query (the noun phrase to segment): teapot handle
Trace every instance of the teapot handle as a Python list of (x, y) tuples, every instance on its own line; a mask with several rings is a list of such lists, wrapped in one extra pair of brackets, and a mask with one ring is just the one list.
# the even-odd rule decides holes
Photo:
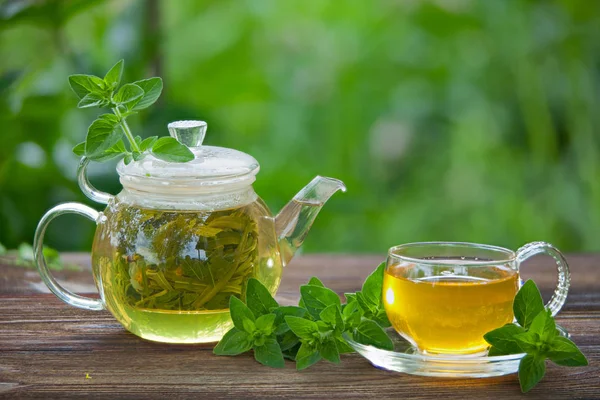
[(77, 175), (78, 183), (80, 188), (85, 195), (90, 199), (98, 203), (107, 204), (114, 196), (108, 193), (100, 191), (93, 186), (88, 179), (87, 174), (87, 168), (91, 160), (84, 156), (81, 160), (78, 168)]
[(81, 308), (91, 310), (104, 310), (103, 300), (84, 297), (73, 293), (67, 290), (60, 285), (51, 274), (45, 260), (43, 253), (43, 242), (47, 226), (55, 218), (61, 215), (72, 213), (84, 216), (96, 222), (97, 223), (102, 214), (87, 206), (79, 203), (63, 203), (49, 210), (41, 219), (36, 230), (34, 240), (34, 259), (41, 277), (43, 281), (51, 291), (59, 298), (70, 305)]

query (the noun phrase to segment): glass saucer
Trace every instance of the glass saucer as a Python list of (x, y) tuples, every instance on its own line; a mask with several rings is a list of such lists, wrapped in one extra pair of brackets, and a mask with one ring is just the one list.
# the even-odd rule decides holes
[[(355, 342), (348, 333), (344, 333), (344, 337), (350, 346), (357, 352), (371, 362), (375, 367), (387, 370), (415, 375), (438, 377), (471, 378), (481, 378), (506, 375), (517, 372), (520, 360), (526, 354), (519, 354), (489, 357), (485, 354), (465, 355), (428, 355), (420, 353), (407, 341), (403, 338), (392, 328), (388, 328), (386, 332), (394, 344), (394, 351), (384, 350)], [(567, 331), (557, 326), (561, 335), (568, 337)]]

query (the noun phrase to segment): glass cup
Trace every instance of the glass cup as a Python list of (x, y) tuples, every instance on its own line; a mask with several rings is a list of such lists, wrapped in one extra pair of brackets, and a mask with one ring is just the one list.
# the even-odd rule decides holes
[(522, 262), (537, 254), (547, 254), (555, 259), (558, 270), (558, 283), (551, 300), (546, 306), (556, 316), (566, 301), (570, 279), (568, 264), (560, 251), (550, 244), (542, 242), (536, 242), (525, 245), (516, 252), (500, 247), (470, 243), (446, 242), (425, 242), (405, 244), (393, 247), (389, 250), (383, 285), (384, 304), (387, 315), (395, 330), (422, 353), (459, 355), (485, 352), (488, 346), (483, 337), (485, 333), (514, 321), (513, 300), (522, 283), (518, 272)]

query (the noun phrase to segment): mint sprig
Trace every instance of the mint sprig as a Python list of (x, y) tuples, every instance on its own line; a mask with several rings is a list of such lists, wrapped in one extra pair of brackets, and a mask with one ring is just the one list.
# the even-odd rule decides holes
[(345, 332), (359, 343), (389, 350), (393, 349), (393, 344), (383, 328), (389, 326), (382, 303), (382, 286), (385, 263), (383, 263), (366, 280), (361, 291), (351, 294), (346, 294), (348, 304), (342, 304), (338, 295), (327, 287), (316, 277), (311, 278), (307, 284), (300, 287), (301, 298), (298, 306), (280, 306), (265, 287), (257, 279), (249, 279), (247, 286), (245, 304), (234, 296), (230, 300), (230, 312), (234, 327), (222, 339), (213, 350), (216, 355), (237, 355), (253, 349), (256, 360), (264, 365), (275, 367), (284, 367), (284, 358), (295, 360), (298, 371), (307, 368), (323, 359), (333, 363), (340, 363), (340, 354), (354, 352), (342, 336)]
[(186, 162), (194, 159), (194, 155), (187, 147), (171, 137), (158, 138), (154, 137), (143, 140), (138, 136), (134, 137), (126, 121), (128, 117), (153, 104), (159, 97), (162, 91), (163, 85), (161, 78), (155, 77), (124, 84), (119, 87), (123, 72), (124, 61), (120, 59), (106, 74), (103, 78), (91, 75), (71, 75), (68, 80), (73, 92), (80, 98), (77, 108), (88, 108), (93, 107), (110, 108), (113, 113), (101, 115), (89, 126), (85, 142), (80, 143), (73, 148), (73, 152), (78, 156), (85, 157), (97, 162), (101, 162), (116, 158), (124, 158), (125, 164), (143, 159), (147, 154), (151, 153), (157, 158), (170, 162)]
[[(359, 343), (393, 351), (393, 343), (383, 328), (390, 326), (384, 310), (382, 292), (385, 263), (382, 263), (366, 280), (360, 292), (344, 294), (348, 303), (342, 304), (337, 294), (327, 287), (316, 277), (311, 278), (307, 284), (300, 287), (301, 298), (298, 306), (280, 306), (265, 287), (256, 279), (249, 279), (246, 292), (246, 304), (233, 296), (230, 301), (230, 311), (234, 326), (222, 339), (214, 349), (216, 355), (235, 355), (254, 350), (255, 359), (262, 364), (273, 367), (284, 367), (284, 358), (295, 361), (298, 371), (307, 368), (323, 359), (336, 363), (340, 363), (340, 354), (350, 353), (354, 351), (343, 338), (343, 332)], [(491, 346), (488, 355), (493, 356), (525, 353), (519, 364), (518, 375), (522, 392), (530, 391), (544, 376), (547, 358), (559, 366), (584, 366), (588, 364), (587, 359), (572, 341), (560, 335), (550, 311), (544, 308), (542, 297), (535, 283), (529, 279), (514, 297), (513, 308), (517, 323), (509, 324), (487, 333), (484, 338)]]
[(527, 353), (520, 361), (518, 373), (522, 393), (532, 389), (543, 377), (545, 373), (547, 358), (558, 365), (569, 366), (583, 366), (588, 365), (587, 360), (575, 344), (567, 338), (560, 335), (550, 311), (545, 309), (540, 292), (533, 280), (528, 280), (521, 288), (515, 297), (513, 304), (513, 311), (518, 324), (508, 324), (485, 334), (484, 339), (492, 346), (489, 351), (489, 356)]

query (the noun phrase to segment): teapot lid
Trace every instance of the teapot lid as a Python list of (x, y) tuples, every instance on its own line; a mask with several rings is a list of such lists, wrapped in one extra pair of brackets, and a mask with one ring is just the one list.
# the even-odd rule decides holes
[(158, 191), (208, 192), (222, 191), (224, 186), (238, 188), (252, 184), (259, 169), (259, 165), (256, 159), (246, 153), (232, 149), (213, 146), (203, 146), (202, 142), (206, 134), (207, 124), (203, 121), (176, 121), (168, 124), (169, 133), (181, 143), (189, 147), (196, 159), (185, 163), (180, 163), (164, 161), (151, 154), (146, 155), (142, 160), (130, 162), (127, 166), (122, 160), (117, 167), (121, 182), (126, 187), (145, 191), (152, 188), (154, 192)]

